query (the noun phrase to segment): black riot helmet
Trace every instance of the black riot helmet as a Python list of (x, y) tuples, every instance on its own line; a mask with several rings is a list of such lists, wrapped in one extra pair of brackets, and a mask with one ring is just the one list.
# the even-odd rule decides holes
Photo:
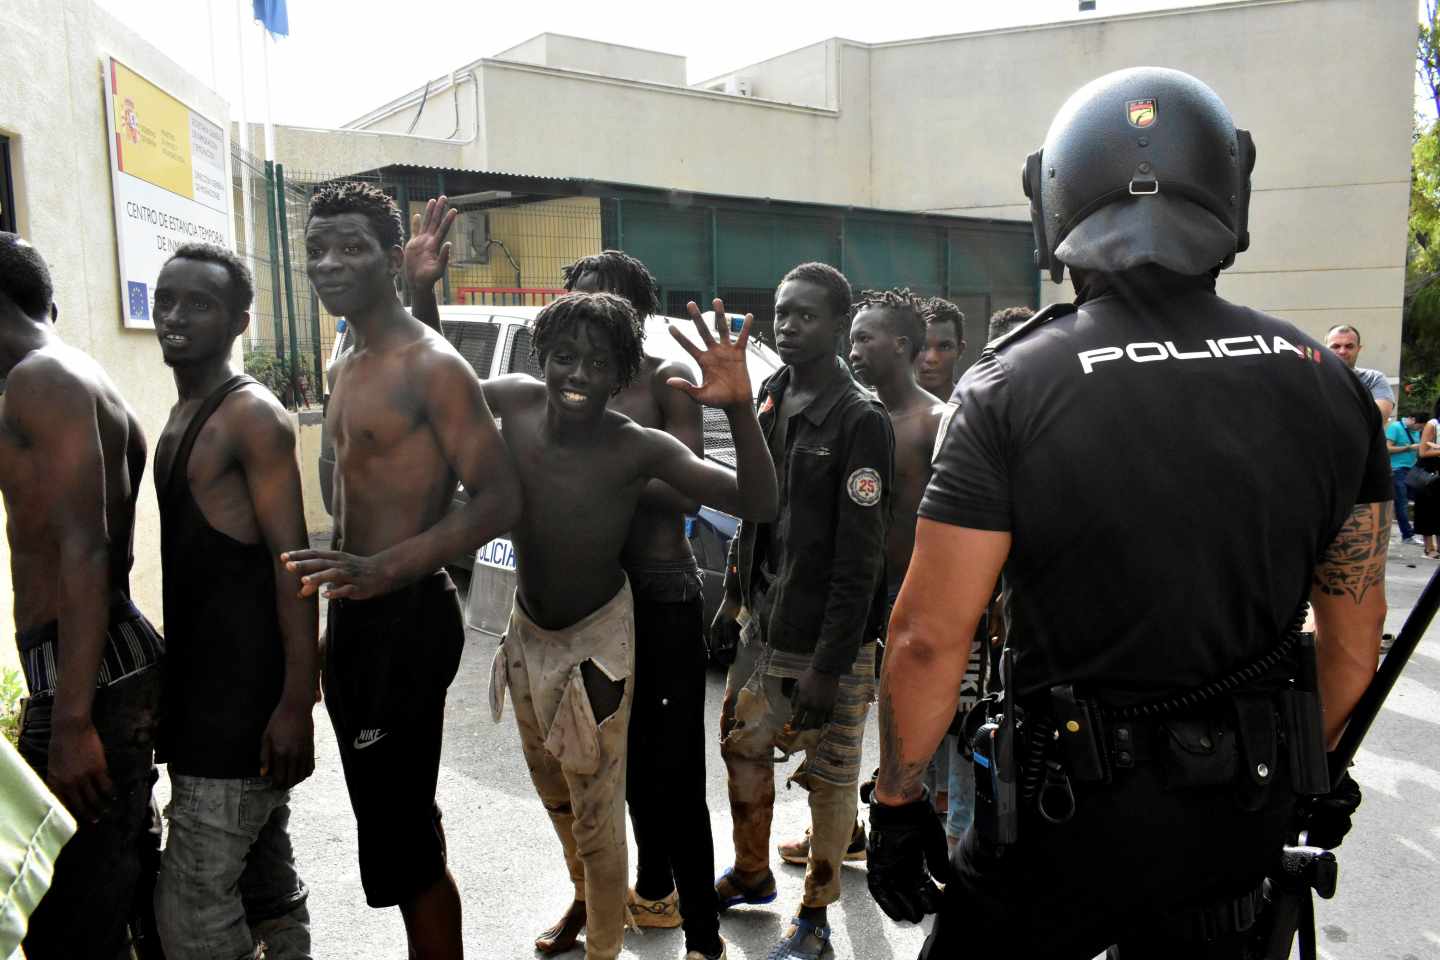
[(1137, 67), (1106, 74), (1074, 92), (1053, 120), (1041, 150), (1028, 156), (1022, 176), (1035, 234), (1037, 267), (1048, 268), (1054, 281), (1059, 282), (1066, 266), (1114, 273), (1151, 262), (1187, 276), (1227, 267), (1249, 246), (1248, 210), (1255, 151), (1249, 132), (1237, 129), (1225, 104), (1208, 86), (1186, 73), (1166, 68)]

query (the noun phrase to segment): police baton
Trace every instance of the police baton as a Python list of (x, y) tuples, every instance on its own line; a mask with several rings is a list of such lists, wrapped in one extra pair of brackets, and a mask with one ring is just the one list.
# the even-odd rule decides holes
[[(1388, 696), (1440, 607), (1440, 569), (1429, 580), (1404, 623), (1401, 630), (1365, 692), (1357, 703), (1334, 751), (1329, 753), (1329, 774), (1332, 790), (1337, 786), (1376, 719)], [(1336, 873), (1333, 854), (1327, 852), (1323, 863), (1307, 862), (1308, 870), (1302, 870), (1304, 884), (1280, 883), (1272, 908), (1275, 913), (1266, 955), (1269, 960), (1288, 960), (1295, 935), (1299, 932), (1301, 960), (1314, 960), (1316, 952), (1312, 890), (1319, 889), (1326, 898), (1333, 896)], [(1318, 865), (1326, 875), (1318, 878), (1312, 875)], [(1288, 857), (1295, 848), (1289, 848), (1283, 856)], [(1278, 873), (1291, 873), (1283, 867)]]

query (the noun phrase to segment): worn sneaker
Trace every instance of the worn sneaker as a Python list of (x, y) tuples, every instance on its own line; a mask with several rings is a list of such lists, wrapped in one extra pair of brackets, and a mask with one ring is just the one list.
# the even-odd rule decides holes
[(1422, 545), (1422, 541), (1420, 537), (1412, 534), (1409, 538), (1402, 538), (1401, 542), (1408, 545)]
[(669, 929), (681, 926), (682, 918), (679, 909), (677, 892), (673, 890), (666, 897), (659, 900), (650, 900), (639, 896), (633, 887), (628, 890), (627, 903), (638, 927), (645, 928)]
[(690, 950), (684, 956), (683, 960), (728, 960), (728, 952), (726, 944), (722, 937), (719, 952), (714, 954), (706, 954), (698, 950)]
[[(796, 865), (806, 865), (809, 857), (811, 830), (807, 828), (803, 837), (795, 841), (777, 845), (777, 851), (784, 862)], [(851, 841), (846, 850), (843, 858), (845, 862), (866, 862), (866, 833), (863, 825), (857, 820), (853, 829)]]

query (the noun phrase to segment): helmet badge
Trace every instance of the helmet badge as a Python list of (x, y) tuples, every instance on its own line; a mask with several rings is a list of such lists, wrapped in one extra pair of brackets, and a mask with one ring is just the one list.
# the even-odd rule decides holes
[(1127, 101), (1126, 107), (1128, 120), (1131, 125), (1138, 128), (1148, 128), (1155, 123), (1157, 116), (1156, 101), (1152, 98)]

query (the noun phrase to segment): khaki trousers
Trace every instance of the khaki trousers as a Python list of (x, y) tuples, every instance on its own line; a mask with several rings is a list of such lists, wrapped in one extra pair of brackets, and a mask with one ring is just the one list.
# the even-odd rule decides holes
[(722, 756), (727, 766), (736, 869), (744, 874), (768, 871), (775, 790), (776, 753), (804, 752), (806, 758), (787, 781), (807, 789), (811, 816), (810, 854), (806, 869), (802, 906), (822, 907), (838, 901), (841, 890), (840, 868), (851, 838), (857, 810), (861, 742), (867, 710), (874, 693), (874, 643), (863, 644), (849, 673), (842, 675), (832, 721), (819, 730), (787, 735), (784, 729), (793, 712), (790, 699), (782, 689), (786, 678), (771, 674), (768, 653), (755, 632), (749, 632), (728, 675), (722, 714)]
[[(608, 604), (570, 627), (551, 631), (532, 623), (517, 601), (513, 604), (509, 626), (492, 666), (491, 708), (497, 720), (508, 688), (530, 775), (561, 842), (576, 898), (586, 902), (586, 960), (614, 960), (619, 954), (630, 917), (627, 906), (628, 860), (624, 814), (627, 735), (633, 692), (633, 612), (628, 581)], [(607, 682), (624, 685), (618, 708), (597, 723), (581, 668), (592, 663)]]

